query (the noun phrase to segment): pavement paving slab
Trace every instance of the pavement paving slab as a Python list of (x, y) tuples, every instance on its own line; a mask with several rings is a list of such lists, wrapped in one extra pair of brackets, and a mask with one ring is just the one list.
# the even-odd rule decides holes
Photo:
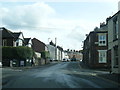
[[(106, 73), (99, 74), (98, 72), (97, 76), (102, 78), (107, 79), (114, 82), (119, 84), (120, 86), (120, 74), (116, 74)], [(80, 63), (81, 68), (88, 69), (90, 69), (84, 64), (85, 63), (80, 62), (79, 65)], [(91, 69), (89, 70), (94, 70), (98, 71), (109, 72), (107, 69)]]

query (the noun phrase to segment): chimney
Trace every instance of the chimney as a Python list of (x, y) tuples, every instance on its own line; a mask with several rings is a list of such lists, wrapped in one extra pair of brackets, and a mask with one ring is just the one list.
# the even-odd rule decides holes
[(120, 9), (120, 0), (118, 3), (118, 12)]

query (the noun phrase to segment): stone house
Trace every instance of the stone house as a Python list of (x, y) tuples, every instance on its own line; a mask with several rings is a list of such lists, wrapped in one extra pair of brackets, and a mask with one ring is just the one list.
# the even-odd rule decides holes
[(106, 20), (108, 24), (108, 52), (111, 57), (109, 58), (111, 61), (111, 72), (114, 73), (119, 73), (120, 75), (120, 11), (119, 11), (111, 17), (107, 18)]

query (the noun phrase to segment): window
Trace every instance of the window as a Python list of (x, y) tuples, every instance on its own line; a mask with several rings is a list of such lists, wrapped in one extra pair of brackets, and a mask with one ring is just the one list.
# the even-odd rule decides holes
[(98, 40), (99, 38), (99, 46), (106, 46), (106, 34), (100, 34), (97, 36), (99, 36)]
[(99, 54), (99, 63), (106, 63), (107, 62), (106, 57), (106, 51), (108, 50), (98, 50)]
[(118, 64), (118, 46), (115, 46), (114, 49), (114, 61), (115, 59), (114, 64), (116, 67)]
[(17, 39), (16, 44), (16, 46), (19, 46), (19, 41)]
[(7, 39), (3, 39), (3, 43), (2, 44), (3, 46), (7, 46)]
[(16, 46), (22, 46), (22, 44), (23, 44), (21, 39), (18, 39), (16, 42)]
[(113, 28), (114, 32), (113, 30), (114, 34), (113, 33), (114, 40), (118, 39), (118, 21), (116, 17), (113, 22), (114, 23), (113, 27), (114, 25), (114, 30)]
[(22, 40), (19, 40), (19, 46), (22, 46)]

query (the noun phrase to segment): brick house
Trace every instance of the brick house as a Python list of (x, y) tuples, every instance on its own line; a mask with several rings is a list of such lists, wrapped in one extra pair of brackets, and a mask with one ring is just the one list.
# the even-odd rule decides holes
[(2, 46), (24, 46), (24, 37), (22, 32), (10, 32), (12, 31), (5, 29), (7, 28), (1, 27), (3, 28), (0, 28), (1, 31), (2, 29)]
[(85, 40), (84, 39), (83, 54), (83, 62), (91, 68), (103, 68), (108, 67), (108, 62), (109, 62), (107, 58), (108, 58), (107, 56), (108, 42), (107, 44), (108, 38), (107, 39), (108, 35), (108, 31), (107, 26), (105, 23), (101, 23), (100, 26), (100, 28), (96, 27), (93, 32), (92, 30), (89, 34), (90, 35), (85, 35), (87, 36)]
[(38, 57), (42, 60), (38, 60), (36, 63), (37, 65), (49, 63), (48, 59), (47, 59), (44, 57), (42, 57), (42, 53), (44, 52), (48, 52), (48, 48), (47, 48), (46, 44), (35, 38), (33, 38), (32, 41), (32, 47), (35, 52), (37, 56)]
[[(3, 27), (0, 28), (0, 29), (2, 32), (2, 46), (8, 46), (13, 47), (22, 46), (26, 46), (31, 47), (32, 43), (31, 44), (31, 39), (29, 38), (24, 38), (23, 33), (21, 32), (13, 32)], [(12, 68), (13, 64), (15, 66), (22, 66), (31, 65), (31, 61), (33, 60), (27, 60), (29, 59), (25, 60), (21, 60), (11, 59), (12, 60), (7, 59), (5, 60), (2, 61), (2, 62), (4, 66), (11, 66)]]
[(120, 75), (120, 11), (119, 11), (111, 17), (107, 18), (108, 28), (108, 48), (109, 54), (112, 56), (109, 58), (111, 61), (111, 72), (114, 73), (119, 73)]

